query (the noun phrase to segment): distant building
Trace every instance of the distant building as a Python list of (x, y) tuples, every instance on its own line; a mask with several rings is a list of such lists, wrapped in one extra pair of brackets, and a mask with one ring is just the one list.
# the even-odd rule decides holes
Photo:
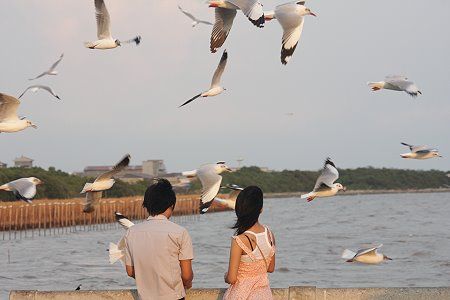
[(7, 164), (0, 161), (0, 168), (7, 168)]
[(14, 162), (14, 166), (16, 167), (25, 168), (29, 168), (33, 167), (33, 159), (31, 159), (22, 155), (22, 156), (15, 159)]
[(147, 160), (142, 163), (142, 173), (150, 175), (156, 177), (166, 174), (166, 168), (163, 160)]

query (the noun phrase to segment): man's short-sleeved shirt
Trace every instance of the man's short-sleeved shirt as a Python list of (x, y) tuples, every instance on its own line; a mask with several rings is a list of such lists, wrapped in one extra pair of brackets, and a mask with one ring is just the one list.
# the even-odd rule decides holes
[(189, 260), (193, 259), (193, 251), (192, 242), (189, 234), (186, 229), (170, 221), (163, 215), (158, 215), (153, 217), (149, 217), (145, 222), (132, 226), (127, 232), (125, 238), (125, 255), (126, 265), (134, 266), (136, 283), (139, 295), (142, 300), (163, 300), (180, 299), (186, 296), (181, 276), (180, 260)]

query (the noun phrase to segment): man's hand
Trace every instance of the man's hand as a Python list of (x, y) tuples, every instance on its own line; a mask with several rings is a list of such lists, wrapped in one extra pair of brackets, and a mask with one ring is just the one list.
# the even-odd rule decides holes
[(135, 271), (133, 266), (126, 265), (126, 271), (129, 277), (135, 278)]

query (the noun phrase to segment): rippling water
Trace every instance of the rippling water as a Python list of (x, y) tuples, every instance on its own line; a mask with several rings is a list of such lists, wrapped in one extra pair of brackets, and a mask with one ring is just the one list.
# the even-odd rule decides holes
[[(425, 194), (398, 194), (343, 196), (326, 199), (317, 199), (310, 203), (297, 199), (266, 199), (261, 221), (270, 227), (275, 234), (278, 248), (276, 272), (270, 275), (272, 287), (284, 287), (295, 285), (314, 285), (324, 287), (336, 287), (449, 286), (450, 279), (450, 193), (429, 193)], [(0, 241), (0, 299), (7, 298), (8, 291), (13, 289), (71, 290), (81, 283), (83, 289), (114, 289), (135, 287), (133, 280), (128, 278), (120, 264), (109, 265), (106, 250), (110, 241), (116, 242), (124, 232), (120, 227), (114, 230), (74, 233), (53, 237), (38, 237), (13, 241)], [(229, 228), (235, 219), (234, 211), (202, 215), (196, 219), (182, 221), (182, 225), (188, 229), (193, 238), (195, 255), (194, 264), (194, 287), (227, 287), (222, 278), (227, 266), (228, 254), (232, 232)], [(345, 247), (352, 249), (374, 243), (383, 243), (382, 252), (395, 260), (379, 265), (361, 265), (345, 263), (339, 257)], [(9, 264), (7, 257), (8, 249), (12, 260)]]

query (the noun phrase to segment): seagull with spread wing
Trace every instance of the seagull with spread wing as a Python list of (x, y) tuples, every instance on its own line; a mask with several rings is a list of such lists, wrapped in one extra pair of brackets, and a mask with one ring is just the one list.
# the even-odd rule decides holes
[[(108, 251), (109, 253), (109, 258), (110, 264), (113, 264), (119, 260), (120, 260), (123, 265), (125, 264), (125, 243), (124, 237), (122, 237), (117, 244), (110, 242)], [(135, 224), (122, 214), (118, 212), (115, 212), (115, 217), (117, 222), (126, 230), (135, 225)]]
[(43, 85), (33, 85), (28, 87), (27, 87), (23, 93), (18, 97), (19, 99), (29, 90), (35, 93), (36, 92), (39, 90), (44, 90), (46, 91), (59, 100), (61, 100), (61, 99), (54, 91), (51, 87)]
[(420, 146), (416, 146), (405, 143), (402, 142), (401, 144), (410, 148), (411, 153), (407, 153), (401, 154), (402, 159), (403, 158), (410, 159), (420, 159), (420, 160), (433, 158), (438, 157), (442, 157), (437, 149), (428, 147), (424, 145)]
[(56, 70), (57, 65), (60, 63), (63, 58), (64, 54), (61, 54), (60, 58), (46, 71), (35, 77), (28, 80), (34, 80), (42, 77), (46, 75), (56, 75), (59, 73)]
[(183, 9), (182, 7), (178, 5), (179, 10), (185, 15), (193, 21), (192, 23), (192, 27), (194, 27), (199, 24), (213, 25), (212, 23), (207, 21), (201, 20), (197, 18), (190, 13), (184, 10)]
[(37, 192), (36, 186), (44, 183), (36, 177), (30, 177), (28, 178), (21, 178), (2, 185), (0, 186), (0, 190), (9, 191), (13, 193), (17, 200), (22, 200), (30, 204), (32, 203), (32, 200), (35, 196)]
[[(120, 40), (112, 38), (111, 31), (111, 25), (110, 16), (106, 7), (104, 0), (94, 0), (96, 13), (97, 30), (97, 34), (98, 40), (91, 42), (86, 42), (85, 47), (92, 49), (103, 49), (101, 50), (112, 49), (122, 45)], [(139, 45), (141, 41), (141, 36), (136, 36), (135, 38), (122, 42), (125, 43), (129, 43), (133, 42), (137, 45)]]
[(84, 207), (83, 212), (87, 213), (91, 213), (95, 210), (95, 206), (102, 197), (102, 192), (109, 189), (114, 185), (115, 181), (113, 178), (113, 176), (119, 173), (128, 166), (131, 158), (130, 154), (126, 154), (111, 170), (102, 174), (97, 177), (93, 183), (86, 183), (81, 192), (81, 194), (86, 194), (86, 198)]
[(312, 201), (317, 197), (327, 197), (336, 195), (340, 190), (347, 190), (339, 183), (334, 183), (339, 177), (339, 173), (331, 159), (327, 157), (323, 168), (320, 175), (317, 180), (313, 191), (307, 194), (301, 195), (302, 199), (306, 198), (308, 202)]
[(220, 82), (221, 78), (226, 66), (228, 57), (228, 55), (226, 49), (223, 53), (220, 61), (218, 67), (217, 67), (213, 76), (211, 84), (210, 89), (195, 96), (190, 99), (178, 107), (180, 107), (184, 106), (188, 104), (196, 99), (200, 97), (210, 97), (218, 95), (222, 93), (226, 89), (222, 87)]
[(231, 189), (231, 192), (229, 193), (227, 198), (223, 198), (215, 197), (213, 201), (221, 205), (233, 210), (235, 209), (236, 201), (237, 198), (240, 193), (240, 192), (244, 189), (234, 184), (232, 185), (228, 185), (223, 188)]
[(280, 58), (283, 65), (286, 65), (292, 56), (296, 48), (301, 36), (304, 24), (304, 16), (310, 15), (317, 16), (310, 9), (305, 6), (305, 0), (293, 3), (288, 3), (277, 6), (274, 11), (269, 11), (264, 13), (266, 21), (274, 19), (278, 20), (283, 30), (281, 54)]
[(346, 262), (357, 262), (367, 264), (377, 264), (387, 260), (392, 260), (392, 259), (383, 254), (378, 252), (377, 250), (383, 246), (382, 244), (379, 245), (371, 248), (361, 249), (356, 252), (353, 251), (348, 249), (345, 249), (342, 255), (342, 258), (346, 260)]
[(215, 53), (223, 44), (228, 36), (233, 24), (233, 22), (238, 10), (242, 10), (245, 16), (247, 16), (251, 23), (260, 28), (264, 27), (265, 19), (262, 4), (255, 0), (209, 0), (209, 7), (215, 8), (215, 21), (211, 35), (210, 42), (210, 52)]
[(403, 91), (413, 97), (419, 96), (417, 95), (422, 93), (415, 84), (406, 77), (404, 76), (397, 75), (393, 76), (387, 76), (384, 81), (376, 82), (368, 82), (369, 87), (371, 87), (372, 91), (378, 91), (382, 89), (385, 89), (399, 91)]

